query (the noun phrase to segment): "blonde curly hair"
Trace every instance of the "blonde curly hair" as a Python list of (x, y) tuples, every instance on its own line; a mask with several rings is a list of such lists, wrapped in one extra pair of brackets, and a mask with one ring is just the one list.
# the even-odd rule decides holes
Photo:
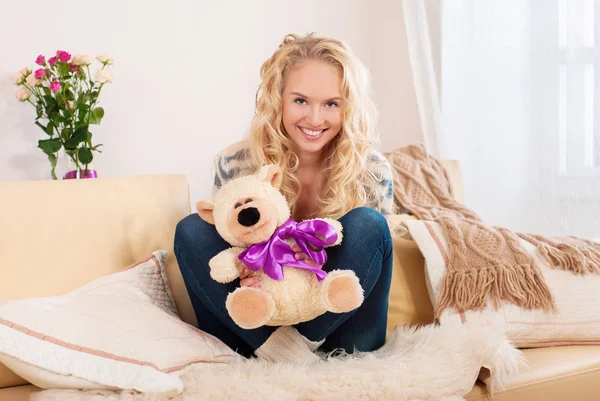
[(372, 173), (374, 163), (382, 163), (376, 158), (368, 157), (370, 148), (377, 137), (375, 127), (377, 113), (369, 93), (370, 79), (367, 70), (342, 41), (326, 37), (316, 37), (313, 32), (303, 37), (293, 34), (288, 34), (273, 55), (260, 68), (261, 83), (256, 93), (256, 108), (248, 136), (252, 165), (278, 164), (284, 172), (281, 190), (288, 201), (293, 215), (296, 203), (302, 188), (294, 174), (300, 162), (293, 150), (293, 144), (284, 128), (282, 114), (283, 105), (282, 96), (286, 75), (290, 68), (302, 61), (313, 60), (326, 62), (338, 69), (342, 78), (341, 95), (343, 99), (342, 129), (324, 149), (325, 156), (322, 167), (323, 189), (317, 199), (317, 210), (306, 218), (322, 217), (339, 218), (355, 207), (378, 203), (376, 189), (380, 184), (377, 177)]

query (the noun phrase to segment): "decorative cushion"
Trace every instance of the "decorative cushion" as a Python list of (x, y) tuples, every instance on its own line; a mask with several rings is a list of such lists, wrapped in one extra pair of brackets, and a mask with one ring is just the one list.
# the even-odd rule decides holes
[(104, 276), (62, 296), (22, 299), (0, 303), (0, 361), (31, 383), (41, 388), (132, 389), (142, 392), (179, 393), (182, 389), (182, 381), (173, 373), (195, 362), (230, 362), (238, 358), (237, 354), (218, 339), (182, 321), (178, 315), (164, 268), (167, 251), (154, 251), (151, 257), (122, 271)]
[(405, 239), (395, 234), (392, 238), (393, 248), (393, 268), (391, 284), (388, 301), (388, 330), (394, 331), (398, 325), (427, 325), (433, 322), (433, 308), (430, 300), (425, 282), (424, 259), (415, 241)]
[[(558, 313), (546, 313), (540, 310), (526, 310), (504, 301), (496, 311), (491, 304), (481, 311), (468, 310), (464, 311), (444, 310), (440, 317), (440, 324), (451, 323), (460, 323), (471, 326), (497, 325), (504, 330), (507, 338), (520, 348), (529, 348), (573, 344), (600, 344), (600, 276), (591, 274), (579, 276), (567, 271), (552, 268), (531, 243), (519, 238), (524, 248), (535, 260), (554, 298), (558, 309)], [(432, 221), (413, 220), (404, 222), (412, 237), (416, 242), (425, 259), (425, 274), (429, 295), (433, 305), (437, 304), (448, 261), (448, 244), (441, 225)]]

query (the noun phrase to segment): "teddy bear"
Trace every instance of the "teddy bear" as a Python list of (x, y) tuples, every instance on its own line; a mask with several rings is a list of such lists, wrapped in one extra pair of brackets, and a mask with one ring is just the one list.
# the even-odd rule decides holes
[(232, 246), (215, 256), (209, 261), (210, 277), (220, 283), (229, 283), (237, 279), (247, 265), (250, 269), (250, 276), (261, 276), (261, 288), (239, 287), (229, 294), (226, 300), (226, 308), (233, 321), (241, 328), (252, 329), (264, 326), (281, 326), (292, 325), (313, 319), (327, 312), (344, 313), (358, 308), (363, 303), (364, 295), (358, 278), (352, 270), (336, 269), (328, 272), (295, 259), (292, 247), (295, 243), (321, 267), (328, 260), (325, 248), (341, 244), (343, 236), (341, 223), (333, 219), (311, 219), (298, 222), (292, 219), (288, 202), (280, 191), (283, 174), (278, 165), (265, 165), (257, 173), (232, 179), (216, 191), (211, 200), (199, 200), (196, 205), (199, 216), (205, 221), (214, 226), (221, 237)]

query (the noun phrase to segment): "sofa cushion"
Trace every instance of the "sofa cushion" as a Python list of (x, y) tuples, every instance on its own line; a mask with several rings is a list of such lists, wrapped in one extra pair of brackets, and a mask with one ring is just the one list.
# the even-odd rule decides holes
[(186, 322), (195, 324), (195, 317), (172, 250), (174, 234), (177, 223), (191, 212), (187, 177), (180, 175), (146, 175), (130, 177), (116, 177), (80, 180), (0, 182), (0, 193), (11, 195), (2, 197), (0, 212), (0, 242), (3, 246), (2, 263), (0, 267), (0, 301), (6, 300), (61, 295), (104, 275), (140, 260), (155, 250), (163, 249), (168, 252), (166, 267), (180, 313)]
[(181, 318), (194, 326), (196, 319), (173, 253), (173, 239), (177, 223), (191, 212), (188, 182), (184, 175), (143, 175), (145, 176), (100, 178), (91, 180), (58, 180), (0, 182), (0, 193), (10, 195), (3, 196), (0, 211), (0, 240), (3, 260), (0, 266), (0, 301), (61, 295), (93, 280), (142, 259), (156, 249), (167, 250), (166, 270)]
[(23, 385), (28, 383), (27, 381), (16, 374), (6, 366), (0, 363), (0, 389), (5, 387), (18, 386)]
[[(521, 369), (518, 375), (508, 379), (508, 385), (506, 389), (495, 393), (494, 401), (563, 401), (567, 400), (588, 401), (597, 401), (600, 393), (600, 346), (585, 345), (579, 346), (568, 346), (528, 349), (523, 351), (529, 367)], [(468, 401), (490, 401), (484, 385), (480, 383), (464, 398)]]
[(425, 284), (425, 275), (423, 267), (423, 257), (416, 243), (398, 236), (393, 236), (393, 268), (388, 308), (388, 329), (393, 331), (398, 325), (406, 324), (413, 325), (426, 325), (433, 322), (433, 308)]
[(177, 313), (164, 269), (166, 251), (154, 251), (149, 258), (123, 271), (104, 276), (62, 296), (0, 302), (0, 361), (31, 383), (42, 388), (132, 389), (143, 392), (180, 392), (183, 384), (173, 373), (193, 363), (202, 362), (234, 362), (239, 356), (218, 339), (181, 321)]

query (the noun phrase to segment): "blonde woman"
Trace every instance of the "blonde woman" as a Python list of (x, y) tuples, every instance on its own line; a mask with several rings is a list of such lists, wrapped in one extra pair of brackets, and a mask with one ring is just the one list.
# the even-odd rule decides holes
[[(327, 313), (311, 321), (292, 326), (273, 327), (265, 326), (251, 330), (240, 329), (230, 318), (225, 308), (226, 296), (238, 286), (261, 287), (259, 277), (249, 277), (250, 270), (246, 267), (239, 280), (225, 286), (210, 279), (208, 261), (215, 255), (230, 246), (217, 233), (215, 227), (205, 222), (195, 213), (182, 220), (177, 226), (174, 245), (175, 253), (201, 329), (219, 338), (239, 353), (247, 357), (256, 356), (270, 361), (306, 364), (318, 360), (315, 350), (324, 351), (343, 350), (347, 352), (376, 350), (384, 344), (386, 334), (388, 298), (392, 269), (392, 250), (391, 237), (384, 215), (391, 213), (393, 185), (391, 169), (384, 157), (373, 149), (375, 111), (369, 95), (368, 73), (345, 44), (335, 39), (310, 35), (303, 37), (287, 35), (276, 51), (261, 67), (261, 84), (257, 93), (256, 110), (247, 138), (222, 151), (216, 156), (214, 190), (235, 177), (256, 172), (263, 164), (278, 164), (284, 172), (281, 190), (288, 200), (293, 218), (297, 221), (315, 217), (339, 219), (345, 229), (342, 245), (328, 249), (328, 261), (322, 268), (327, 271), (340, 267), (355, 270), (364, 291), (365, 300), (357, 310), (342, 314)], [(296, 257), (314, 265), (301, 250), (295, 247)]]

